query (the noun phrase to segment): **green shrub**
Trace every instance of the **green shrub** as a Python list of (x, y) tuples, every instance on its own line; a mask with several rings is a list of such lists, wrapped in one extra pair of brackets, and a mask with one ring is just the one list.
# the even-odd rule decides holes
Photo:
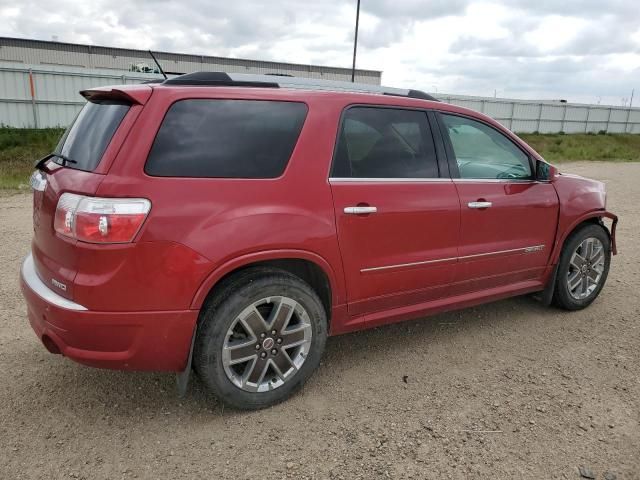
[(29, 129), (7, 128), (0, 128), (0, 189), (13, 189), (26, 186), (30, 175), (33, 170), (34, 161), (53, 151), (64, 129)]
[(546, 159), (553, 162), (586, 160), (591, 161), (605, 160), (612, 161), (640, 161), (640, 135), (634, 134), (616, 134), (596, 135), (592, 133), (585, 134), (544, 134), (540, 135), (524, 134), (519, 136)]

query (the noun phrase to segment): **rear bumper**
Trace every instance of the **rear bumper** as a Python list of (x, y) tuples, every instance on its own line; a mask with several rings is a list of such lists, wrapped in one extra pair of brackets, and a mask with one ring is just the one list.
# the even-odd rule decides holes
[(198, 314), (196, 310), (125, 312), (104, 312), (92, 311), (59, 295), (47, 287), (37, 275), (31, 254), (24, 261), (21, 271), (21, 288), (27, 304), (29, 321), (32, 327), (47, 349), (53, 353), (59, 353), (77, 362), (96, 367), (127, 370), (180, 371), (185, 367)]

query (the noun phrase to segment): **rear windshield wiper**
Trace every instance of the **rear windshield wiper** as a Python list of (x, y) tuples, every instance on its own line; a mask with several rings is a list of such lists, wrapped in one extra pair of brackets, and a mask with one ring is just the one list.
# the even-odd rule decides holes
[(45, 170), (44, 166), (45, 162), (51, 158), (53, 154), (47, 154), (47, 155), (38, 160), (35, 161), (33, 165), (35, 169), (40, 170)]
[(69, 163), (72, 164), (76, 164), (76, 161), (64, 155), (56, 153), (50, 153), (39, 159), (34, 162), (34, 169), (46, 171), (45, 165), (46, 161), (53, 157), (57, 157), (62, 160), (61, 165), (64, 166)]
[(77, 164), (78, 162), (62, 154), (56, 153), (52, 153), (51, 155), (55, 157), (60, 158), (62, 161), (62, 166), (66, 166), (66, 164)]

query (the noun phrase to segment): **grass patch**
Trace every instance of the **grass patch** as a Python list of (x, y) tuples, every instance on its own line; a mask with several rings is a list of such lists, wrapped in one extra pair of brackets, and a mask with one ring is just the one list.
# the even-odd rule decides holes
[(635, 134), (525, 134), (518, 135), (546, 159), (551, 162), (574, 161), (582, 160), (591, 161), (640, 161), (640, 135)]
[(49, 129), (34, 129), (0, 128), (0, 189), (12, 189), (25, 188), (28, 184), (29, 177), (33, 171), (33, 165), (34, 161), (53, 151), (64, 130), (55, 128)]
[[(555, 162), (585, 160), (600, 161), (640, 161), (640, 134), (614, 134), (600, 135), (578, 134), (521, 134), (520, 137), (549, 161)], [(33, 170), (33, 162), (53, 150), (64, 130), (58, 128), (46, 129), (34, 129), (0, 128), (0, 189), (15, 189), (27, 187), (29, 177)]]

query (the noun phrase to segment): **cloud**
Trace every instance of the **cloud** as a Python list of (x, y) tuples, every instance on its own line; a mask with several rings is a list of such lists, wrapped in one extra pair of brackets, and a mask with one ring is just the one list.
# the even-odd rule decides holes
[[(384, 84), (443, 92), (491, 95), (496, 88), (500, 95), (527, 98), (566, 98), (570, 100), (593, 101), (598, 97), (614, 103), (630, 93), (640, 77), (640, 10), (636, 0), (536, 0), (362, 0), (358, 61), (358, 67), (383, 70)], [(126, 2), (111, 0), (21, 0), (0, 0), (0, 35), (50, 40), (54, 34), (62, 41), (258, 59), (349, 67), (351, 62), (356, 0), (325, 0), (321, 2), (301, 2), (297, 0), (244, 1), (178, 0), (138, 0)]]

